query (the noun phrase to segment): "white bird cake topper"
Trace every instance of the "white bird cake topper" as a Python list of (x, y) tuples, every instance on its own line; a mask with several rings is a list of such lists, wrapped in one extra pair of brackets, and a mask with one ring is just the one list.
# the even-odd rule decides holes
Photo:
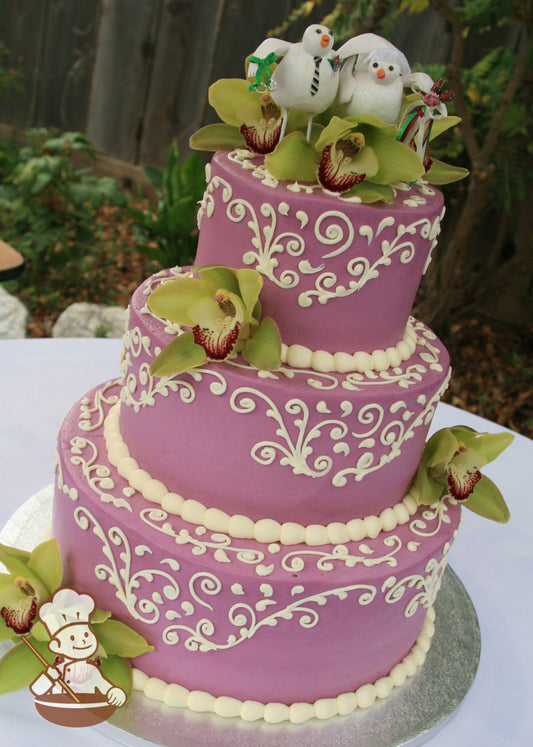
[[(395, 182), (413, 183), (424, 175), (429, 183), (445, 183), (464, 177), (467, 171), (431, 159), (429, 140), (457, 123), (459, 118), (446, 117), (446, 104), (453, 94), (445, 90), (443, 81), (434, 83), (426, 73), (412, 73), (407, 58), (391, 42), (371, 32), (355, 36), (335, 50), (333, 36), (326, 26), (314, 24), (307, 28), (299, 44), (273, 38), (262, 41), (247, 60), (247, 80), (222, 79), (213, 83), (209, 90), (209, 99), (223, 123), (205, 125), (191, 137), (191, 147), (200, 150), (226, 150), (247, 147), (251, 153), (264, 158), (264, 168), (276, 179), (293, 183), (318, 183), (323, 189), (368, 203), (393, 201)], [(434, 120), (445, 117), (437, 128), (433, 128)], [(305, 119), (307, 123), (307, 143), (305, 139)]]
[(270, 38), (263, 41), (252, 55), (248, 69), (248, 77), (260, 76), (261, 70), (277, 58), (282, 58), (267, 84), (274, 102), (285, 110), (282, 124), (281, 139), (285, 135), (288, 112), (291, 108), (309, 113), (308, 134), (309, 139), (313, 116), (326, 110), (334, 101), (337, 93), (340, 64), (340, 59), (332, 50), (334, 38), (329, 29), (323, 25), (312, 24), (305, 31), (301, 42), (293, 43), (275, 38)]
[[(264, 83), (276, 105), (284, 109), (280, 139), (284, 138), (289, 110), (294, 109), (309, 113), (307, 136), (309, 141), (313, 116), (324, 111), (338, 98), (339, 103), (347, 103), (347, 114), (374, 114), (389, 123), (396, 122), (399, 116), (404, 87), (416, 87), (424, 91), (429, 91), (433, 82), (430, 77), (422, 73), (412, 73), (404, 55), (387, 40), (373, 33), (362, 34), (347, 41), (336, 53), (333, 49), (334, 38), (328, 27), (313, 23), (305, 31), (301, 42), (293, 43), (276, 38), (266, 39), (259, 45), (250, 58), (247, 74), (248, 78), (256, 78), (250, 88), (259, 89)], [(279, 63), (270, 77), (269, 66), (280, 58)]]
[[(375, 115), (388, 124), (395, 124), (399, 120), (404, 88), (410, 88), (417, 91), (429, 92), (434, 81), (425, 73), (412, 73), (407, 59), (403, 53), (386, 40), (377, 36), (378, 44), (364, 53), (362, 49), (361, 37), (355, 37), (344, 44), (339, 51), (339, 55), (345, 60), (340, 77), (338, 95), (338, 102), (346, 105), (346, 112), (348, 116), (367, 114)], [(365, 37), (375, 35), (361, 35)]]

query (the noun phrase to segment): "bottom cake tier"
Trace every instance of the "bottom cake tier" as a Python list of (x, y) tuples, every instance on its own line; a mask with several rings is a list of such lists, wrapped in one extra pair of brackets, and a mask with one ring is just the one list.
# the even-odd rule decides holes
[(109, 464), (104, 437), (105, 420), (120, 394), (120, 382), (95, 389), (71, 410), (60, 431), (54, 507), (53, 532), (61, 547), (66, 583), (94, 596), (98, 606), (135, 627), (155, 648), (134, 661), (136, 686), (169, 704), (253, 720), (296, 721), (351, 712), (387, 695), (395, 685), (399, 685), (423, 663), (432, 634), (432, 608), (460, 520), (460, 507), (443, 502), (431, 507), (413, 507), (413, 498), (407, 494), (395, 528), (377, 533), (361, 530), (361, 539), (320, 546), (265, 544), (212, 531), (189, 523), (146, 500)]

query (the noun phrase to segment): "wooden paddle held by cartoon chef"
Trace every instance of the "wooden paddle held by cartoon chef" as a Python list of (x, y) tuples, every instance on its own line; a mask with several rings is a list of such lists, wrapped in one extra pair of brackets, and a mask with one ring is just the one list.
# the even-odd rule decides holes
[(95, 654), (98, 648), (98, 641), (89, 624), (91, 614), (95, 608), (95, 603), (91, 595), (81, 594), (70, 588), (62, 588), (55, 593), (51, 601), (40, 605), (38, 616), (50, 635), (49, 650), (57, 655), (55, 663), (38, 676), (30, 686), (31, 691), (37, 696), (61, 694), (67, 692), (75, 701), (77, 693), (100, 693), (109, 704), (116, 707), (122, 706), (126, 700), (126, 693), (120, 688), (113, 685), (101, 672), (96, 662), (90, 660)]

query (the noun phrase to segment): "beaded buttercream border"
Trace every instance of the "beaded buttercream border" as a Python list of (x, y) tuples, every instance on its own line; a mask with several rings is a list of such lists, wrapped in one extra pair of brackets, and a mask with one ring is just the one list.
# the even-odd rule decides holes
[(416, 350), (417, 342), (417, 334), (413, 326), (414, 319), (410, 318), (406, 327), (403, 338), (394, 346), (389, 347), (385, 350), (377, 349), (370, 353), (359, 351), (352, 354), (344, 352), (339, 352), (332, 354), (322, 350), (314, 351), (304, 346), (297, 344), (288, 345), (282, 344), (281, 361), (295, 368), (310, 368), (318, 372), (327, 373), (331, 372), (344, 373), (356, 372), (363, 373), (374, 371), (379, 372), (398, 367), (403, 362), (407, 362)]
[(375, 701), (386, 698), (394, 688), (403, 685), (408, 678), (412, 676), (424, 662), (434, 633), (435, 612), (432, 606), (427, 612), (422, 628), (412, 649), (388, 674), (375, 682), (363, 685), (353, 692), (342, 693), (336, 697), (319, 699), (312, 703), (298, 702), (290, 705), (274, 702), (265, 704), (252, 700), (243, 701), (227, 696), (216, 697), (204, 691), (188, 689), (176, 683), (167, 683), (157, 677), (150, 677), (138, 669), (133, 669), (133, 688), (142, 691), (147, 698), (159, 701), (170, 707), (187, 708), (196, 712), (214, 713), (225, 718), (237, 717), (249, 722), (262, 719), (268, 723), (280, 723), (286, 720), (297, 725), (313, 718), (324, 720), (339, 715), (348, 715), (356, 710), (370, 707)]
[(198, 500), (188, 499), (168, 490), (164, 483), (152, 477), (131, 455), (128, 447), (121, 435), (119, 418), (121, 402), (117, 402), (110, 410), (104, 422), (104, 435), (109, 461), (132, 488), (140, 492), (146, 500), (157, 504), (170, 514), (181, 516), (184, 520), (212, 531), (221, 532), (237, 539), (253, 539), (261, 543), (279, 542), (283, 545), (304, 544), (314, 546), (343, 543), (377, 537), (381, 531), (392, 531), (399, 525), (406, 524), (418, 508), (418, 500), (409, 493), (398, 503), (383, 510), (379, 515), (353, 519), (346, 523), (334, 522), (326, 525), (316, 524), (305, 526), (295, 522), (280, 523), (273, 519), (266, 518), (255, 521), (243, 515), (230, 515), (218, 509), (208, 508)]

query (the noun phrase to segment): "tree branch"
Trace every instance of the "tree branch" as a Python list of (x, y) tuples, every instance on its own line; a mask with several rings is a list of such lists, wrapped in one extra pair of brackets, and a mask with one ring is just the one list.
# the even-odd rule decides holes
[(527, 33), (506, 88), (503, 95), (488, 132), (481, 150), (481, 158), (486, 164), (491, 157), (501, 132), (502, 127), (506, 114), (527, 71), (528, 65), (531, 41)]
[(443, 19), (447, 23), (452, 44), (450, 58), (447, 68), (447, 73), (450, 85), (455, 92), (455, 101), (457, 113), (461, 118), (461, 130), (466, 149), (474, 168), (482, 166), (481, 150), (477, 141), (473, 124), (470, 115), (461, 80), (461, 73), (464, 57), (464, 45), (463, 30), (460, 18), (456, 11), (448, 5), (447, 0), (430, 0), (430, 4)]

